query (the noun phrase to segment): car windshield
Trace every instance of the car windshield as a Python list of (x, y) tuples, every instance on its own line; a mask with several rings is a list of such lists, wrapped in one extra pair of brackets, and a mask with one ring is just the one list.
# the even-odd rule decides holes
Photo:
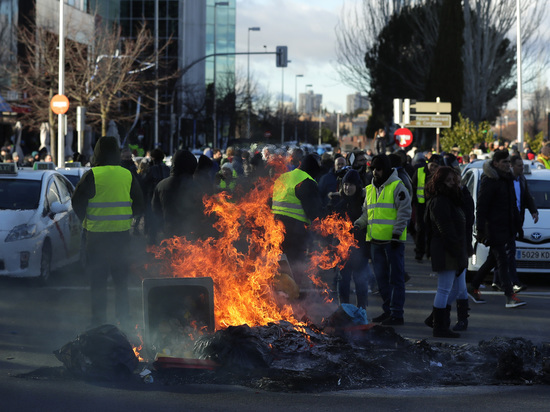
[(25, 209), (37, 209), (39, 204), (40, 197), (41, 181), (35, 180), (9, 179), (0, 179), (0, 209), (16, 210)]
[(550, 180), (538, 180), (528, 179), (527, 181), (529, 189), (535, 201), (537, 209), (550, 209)]

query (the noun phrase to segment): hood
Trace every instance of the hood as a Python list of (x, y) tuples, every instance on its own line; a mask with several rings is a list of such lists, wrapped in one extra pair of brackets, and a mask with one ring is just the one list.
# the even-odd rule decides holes
[(107, 166), (120, 165), (120, 148), (119, 144), (118, 139), (112, 136), (102, 136), (97, 142), (94, 148), (94, 153), (92, 163), (93, 166)]
[(36, 213), (38, 213), (37, 210), (0, 210), (0, 232), (7, 232), (2, 235), (0, 240), (3, 242), (10, 230), (17, 226), (30, 222)]
[(193, 175), (196, 169), (197, 165), (197, 160), (195, 156), (191, 152), (187, 150), (178, 150), (175, 154), (172, 160), (173, 165), (172, 167), (171, 174), (175, 176), (186, 174), (189, 175)]
[(511, 171), (508, 173), (503, 173), (496, 169), (493, 165), (492, 160), (486, 160), (483, 165), (483, 174), (492, 179), (498, 179), (501, 177), (507, 177), (511, 178), (512, 176)]
[(197, 171), (211, 171), (214, 165), (212, 159), (205, 155), (200, 155), (197, 166)]
[(300, 169), (305, 172), (314, 179), (317, 180), (321, 172), (321, 168), (318, 159), (314, 156), (310, 154), (304, 157), (301, 162), (299, 168)]

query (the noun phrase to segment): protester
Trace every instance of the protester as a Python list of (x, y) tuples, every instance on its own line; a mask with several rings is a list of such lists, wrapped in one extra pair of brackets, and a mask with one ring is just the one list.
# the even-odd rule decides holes
[(389, 158), (385, 155), (378, 155), (373, 158), (371, 166), (373, 170), (373, 178), (372, 183), (366, 187), (366, 196), (361, 217), (355, 221), (354, 225), (362, 229), (367, 228), (366, 240), (371, 243), (371, 254), (374, 272), (382, 302), (383, 314), (372, 319), (374, 323), (379, 322), (383, 325), (404, 325), (405, 280), (404, 259), (404, 243), (406, 239), (406, 228), (411, 215), (411, 200), (406, 188), (397, 176), (397, 172), (391, 168)]
[(115, 315), (122, 327), (131, 327), (129, 308), (128, 287), (130, 232), (133, 217), (142, 214), (144, 208), (142, 192), (137, 178), (126, 169), (120, 166), (120, 149), (116, 137), (106, 136), (100, 138), (95, 146), (93, 167), (83, 175), (76, 187), (72, 199), (72, 207), (82, 223), (86, 236), (87, 271), (91, 279), (91, 326), (98, 326), (107, 323), (107, 281), (110, 273), (115, 287)]
[(468, 263), (468, 252), (467, 245), (469, 241), (466, 228), (467, 222), (463, 207), (464, 201), (459, 182), (458, 174), (450, 167), (443, 166), (436, 170), (426, 189), (429, 197), (425, 216), (426, 222), (432, 235), (432, 241), (430, 245), (432, 270), (437, 274), (438, 282), (436, 294), (433, 305), (433, 337), (457, 338), (461, 335), (449, 329), (450, 321), (450, 303), (449, 296), (455, 283), (464, 282), (465, 273)]

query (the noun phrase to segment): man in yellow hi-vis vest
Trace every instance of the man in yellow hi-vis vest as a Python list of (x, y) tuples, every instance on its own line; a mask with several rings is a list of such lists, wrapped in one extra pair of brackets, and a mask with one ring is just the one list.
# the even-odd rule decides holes
[(373, 179), (371, 184), (367, 186), (365, 200), (361, 217), (355, 221), (354, 226), (367, 229), (366, 241), (371, 243), (371, 255), (375, 277), (377, 281), (382, 303), (383, 314), (372, 319), (373, 322), (379, 322), (383, 325), (402, 325), (404, 321), (405, 283), (404, 256), (404, 250), (406, 238), (406, 230), (411, 214), (411, 198), (405, 186), (397, 175), (397, 171), (391, 168), (390, 159), (385, 154), (375, 156), (371, 164), (373, 171)]
[(288, 260), (294, 275), (296, 282), (304, 284), (303, 274), (306, 263), (307, 251), (310, 241), (307, 228), (314, 219), (323, 215), (322, 203), (316, 180), (321, 170), (319, 162), (313, 155), (307, 155), (301, 161), (299, 167), (278, 177), (274, 184), (272, 202), (272, 211), (285, 227), (285, 238), (282, 245), (282, 249)]
[(107, 322), (107, 281), (110, 272), (115, 288), (115, 316), (122, 327), (133, 327), (130, 323), (128, 289), (130, 232), (133, 217), (143, 213), (144, 207), (142, 192), (137, 178), (128, 170), (120, 166), (120, 150), (118, 138), (107, 136), (99, 139), (94, 149), (93, 168), (83, 175), (75, 190), (72, 199), (73, 209), (82, 222), (86, 237), (86, 267), (91, 283), (91, 326), (98, 326)]

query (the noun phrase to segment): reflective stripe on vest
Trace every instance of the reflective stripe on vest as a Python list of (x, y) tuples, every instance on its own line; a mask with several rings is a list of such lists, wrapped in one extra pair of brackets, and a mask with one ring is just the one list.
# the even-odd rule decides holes
[[(396, 180), (389, 185), (384, 187), (378, 197), (374, 185), (367, 186), (366, 191), (367, 204), (368, 222), (366, 240), (369, 241), (373, 239), (378, 240), (384, 240), (388, 241), (392, 239), (393, 230), (397, 217), (397, 210), (394, 203), (394, 191), (398, 184), (402, 184), (401, 180)], [(406, 228), (401, 235), (399, 240), (406, 240)]]
[(291, 171), (283, 174), (274, 183), (272, 207), (272, 212), (275, 214), (285, 215), (308, 224), (311, 222), (307, 217), (299, 199), (295, 196), (295, 188), (298, 184), (307, 179), (314, 180), (305, 172), (300, 169), (295, 169)]
[(425, 203), (425, 189), (426, 173), (424, 167), (422, 167), (417, 170), (417, 189), (416, 194), (418, 202), (419, 203)]
[(120, 166), (100, 166), (92, 168), (95, 184), (95, 196), (89, 200), (83, 225), (84, 228), (91, 232), (120, 232), (130, 230), (132, 222), (132, 201), (130, 195), (132, 180), (131, 172)]

